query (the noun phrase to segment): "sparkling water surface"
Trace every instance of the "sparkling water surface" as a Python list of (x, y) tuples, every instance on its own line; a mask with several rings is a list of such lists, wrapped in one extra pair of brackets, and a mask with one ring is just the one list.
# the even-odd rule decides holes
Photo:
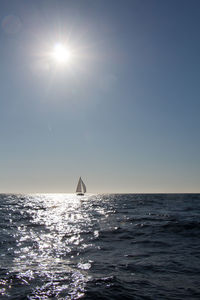
[(13, 195), (1, 194), (0, 199), (0, 299), (136, 299), (200, 299), (200, 194), (113, 194), (77, 196), (73, 194), (53, 194)]

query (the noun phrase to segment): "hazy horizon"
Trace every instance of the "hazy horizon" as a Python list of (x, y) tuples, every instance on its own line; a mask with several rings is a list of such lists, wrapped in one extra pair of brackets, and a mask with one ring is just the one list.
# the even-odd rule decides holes
[(0, 193), (74, 193), (80, 174), (86, 184), (88, 193), (200, 193), (200, 141), (199, 137), (200, 125), (200, 87), (199, 83), (200, 69), (200, 37), (199, 33), (200, 21), (200, 0), (167, 1), (151, 0), (114, 1), (96, 0), (74, 1), (54, 0), (15, 0), (11, 1), (1, 0), (0, 5), (0, 58), (1, 62), (0, 77), (0, 135), (1, 139), (0, 172)]

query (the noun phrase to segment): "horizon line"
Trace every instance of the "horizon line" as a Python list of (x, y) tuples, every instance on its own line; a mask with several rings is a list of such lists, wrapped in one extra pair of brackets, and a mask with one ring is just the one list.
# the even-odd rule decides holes
[[(89, 195), (110, 194), (130, 194), (200, 194), (200, 190), (199, 192), (97, 192), (85, 193), (85, 195)], [(73, 194), (77, 195), (76, 194), (75, 192), (0, 192), (0, 195), (26, 195), (45, 194)]]

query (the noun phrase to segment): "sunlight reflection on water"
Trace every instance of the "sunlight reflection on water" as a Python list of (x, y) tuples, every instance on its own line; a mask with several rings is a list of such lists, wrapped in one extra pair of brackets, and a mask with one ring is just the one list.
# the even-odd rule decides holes
[[(84, 271), (90, 269), (92, 261), (77, 259), (81, 250), (91, 246), (91, 243), (85, 243), (80, 234), (86, 231), (91, 227), (91, 222), (88, 199), (88, 196), (80, 197), (74, 195), (50, 194), (48, 195), (40, 195), (30, 196), (23, 199), (24, 203), (21, 212), (22, 217), (24, 221), (22, 226), (18, 226), (18, 230), (15, 237), (17, 241), (17, 248), (15, 251), (15, 257), (13, 263), (12, 271), (17, 272), (19, 277), (26, 281), (34, 278), (43, 277), (48, 278), (48, 284), (41, 286), (34, 291), (34, 296), (38, 293), (41, 295), (46, 293), (47, 288), (51, 285), (51, 292), (56, 295), (67, 289), (71, 298), (75, 297), (79, 297), (83, 294), (85, 284), (89, 278)], [(27, 211), (31, 218), (26, 223)], [(62, 285), (60, 282), (60, 275), (62, 272)]]

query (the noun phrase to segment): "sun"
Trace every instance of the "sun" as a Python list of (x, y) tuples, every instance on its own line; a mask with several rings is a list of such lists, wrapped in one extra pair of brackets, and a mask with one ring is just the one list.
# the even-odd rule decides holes
[(60, 64), (64, 64), (70, 61), (71, 57), (71, 53), (69, 49), (64, 45), (60, 43), (56, 43), (53, 50), (52, 55), (55, 61)]

